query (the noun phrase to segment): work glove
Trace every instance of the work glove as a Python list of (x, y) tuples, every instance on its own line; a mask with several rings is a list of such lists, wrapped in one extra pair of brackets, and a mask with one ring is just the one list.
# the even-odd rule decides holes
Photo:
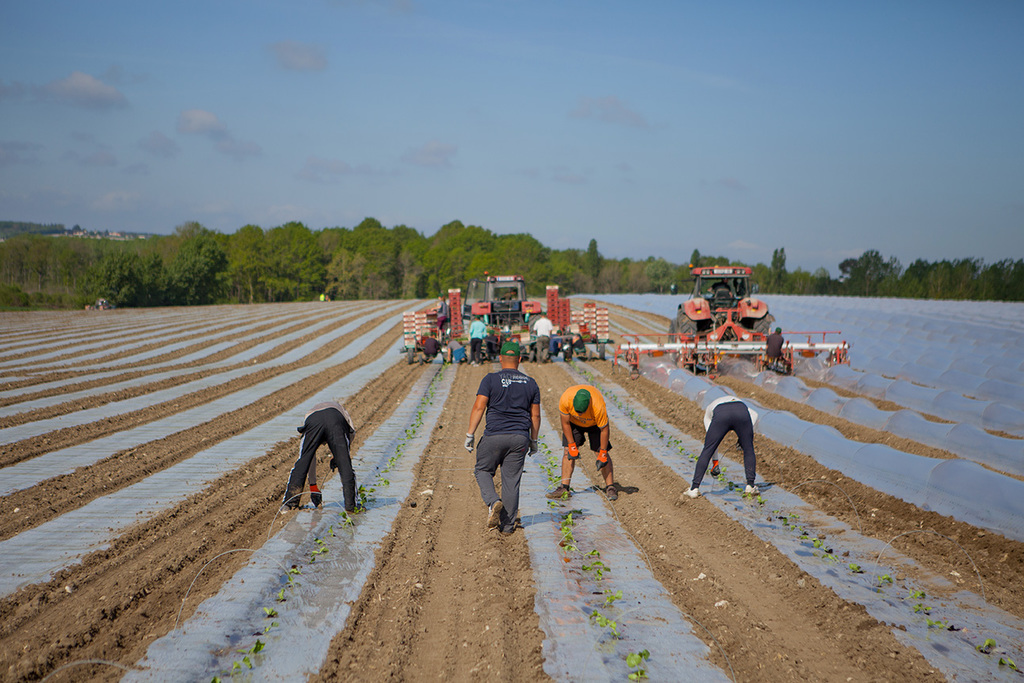
[(334, 458), (332, 457), (329, 462), (329, 467), (332, 472), (338, 468), (338, 465)]
[(310, 493), (311, 501), (315, 507), (319, 508), (322, 504), (322, 495), (317, 485), (311, 483), (310, 488)]
[(535, 439), (531, 439), (530, 442), (528, 453), (529, 456), (532, 456), (537, 453), (539, 449), (538, 445), (538, 441)]
[(598, 452), (596, 460), (596, 468), (600, 469), (608, 464), (608, 451), (603, 449)]
[(471, 453), (473, 452), (475, 440), (475, 434), (466, 434), (465, 446), (466, 450)]
[(580, 456), (578, 448), (575, 443), (570, 443), (568, 447), (568, 456), (569, 460), (577, 460)]

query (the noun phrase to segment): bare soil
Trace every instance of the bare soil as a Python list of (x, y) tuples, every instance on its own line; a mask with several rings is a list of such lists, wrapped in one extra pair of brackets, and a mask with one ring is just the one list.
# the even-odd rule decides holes
[[(485, 510), (473, 477), (473, 458), (461, 445), (477, 383), (490, 368), (462, 366), (416, 474), (415, 483), (377, 557), (377, 563), (342, 632), (335, 637), (318, 680), (545, 680), (536, 590), (523, 533), (504, 537), (485, 528)], [(723, 647), (738, 680), (940, 680), (927, 663), (858, 605), (847, 603), (705, 500), (679, 502), (687, 483), (621, 432), (613, 435), (616, 476), (622, 493), (612, 509), (649, 558), (652, 570), (681, 611), (701, 624), (694, 631), (710, 644), (714, 662), (729, 670), (714, 641)], [(201, 573), (183, 606), (182, 598), (202, 566), (227, 549), (257, 548), (281, 519), (277, 513), (287, 474), (297, 454), (298, 436), (291, 431), (272, 449), (171, 510), (125, 531), (110, 549), (92, 554), (45, 583), (29, 586), (0, 601), (0, 679), (38, 681), (61, 666), (81, 660), (108, 660), (131, 668), (151, 642), (173, 628), (180, 608), (182, 621), (248, 560), (247, 551), (222, 556)], [(7, 539), (180, 461), (217, 442), (294, 407), (374, 357), (368, 348), (362, 355), (223, 416), (0, 499), (0, 538)], [(814, 478), (836, 482), (854, 500), (865, 533), (885, 541), (907, 530), (932, 529), (961, 543), (979, 567), (989, 601), (1024, 618), (1024, 545), (904, 503), (850, 480), (790, 448), (757, 437), (759, 476), (787, 489)], [(241, 381), (234, 386), (205, 390), (174, 402), (147, 406), (145, 396), (164, 382), (129, 393), (141, 406), (136, 412), (91, 426), (0, 447), (0, 467), (160, 418), (252, 385)], [(356, 470), (360, 443), (388, 419), (426, 368), (398, 362), (347, 402), (359, 429), (354, 446)], [(624, 372), (613, 376), (634, 400), (684, 432), (703, 438), (702, 410), (694, 404), (645, 379), (629, 380)], [(831, 418), (735, 380), (720, 380), (741, 395), (839, 429), (847, 436), (936, 457), (950, 457), (921, 445)], [(937, 535), (915, 534), (895, 542), (897, 548), (942, 575), (957, 570), (966, 590), (978, 590), (970, 563)], [(559, 363), (523, 367), (540, 382), (547, 420), (557, 421), (555, 401), (572, 379)], [(827, 487), (800, 486), (799, 495), (827, 513), (857, 525), (848, 501)], [(89, 383), (97, 397), (63, 407), (56, 392), (54, 406), (31, 416), (17, 416), (0, 427), (118, 400), (101, 382)], [(116, 680), (122, 671), (109, 665), (82, 665), (60, 671), (52, 680)], [(308, 365), (382, 322), (376, 314), (360, 329), (290, 368)], [(591, 463), (584, 463), (573, 476), (575, 488), (599, 483)], [(26, 386), (79, 372), (74, 367), (5, 385)], [(181, 368), (182, 380), (206, 371), (193, 363)], [(255, 372), (252, 383), (284, 368)], [(145, 376), (147, 368), (137, 367), (129, 375)], [(734, 446), (725, 455), (741, 461)]]

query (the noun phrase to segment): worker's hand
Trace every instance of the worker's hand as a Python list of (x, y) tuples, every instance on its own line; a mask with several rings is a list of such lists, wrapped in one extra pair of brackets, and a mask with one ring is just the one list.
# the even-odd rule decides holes
[(535, 439), (531, 439), (530, 442), (528, 453), (529, 456), (532, 456), (537, 453), (539, 449), (538, 445), (538, 441)]
[(310, 493), (311, 501), (315, 507), (319, 508), (322, 504), (322, 495), (317, 485), (311, 483), (310, 488)]
[(568, 447), (568, 456), (569, 460), (577, 460), (580, 456), (578, 448), (575, 443), (570, 443)]
[(474, 448), (475, 439), (475, 435), (467, 433), (465, 443), (465, 447), (468, 452), (472, 453)]
[(601, 469), (603, 467), (608, 464), (608, 451), (603, 449), (598, 452), (596, 460), (596, 465), (597, 469)]

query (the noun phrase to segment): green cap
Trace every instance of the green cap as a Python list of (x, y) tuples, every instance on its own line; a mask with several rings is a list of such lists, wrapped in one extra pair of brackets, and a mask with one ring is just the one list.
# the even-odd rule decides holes
[(500, 355), (509, 356), (520, 356), (520, 345), (515, 341), (507, 341), (501, 346)]
[(782, 331), (781, 327), (776, 327), (775, 330), (776, 333), (781, 333)]
[(574, 410), (578, 413), (582, 413), (589, 407), (591, 399), (591, 395), (589, 391), (585, 389), (581, 389), (576, 392), (573, 401)]

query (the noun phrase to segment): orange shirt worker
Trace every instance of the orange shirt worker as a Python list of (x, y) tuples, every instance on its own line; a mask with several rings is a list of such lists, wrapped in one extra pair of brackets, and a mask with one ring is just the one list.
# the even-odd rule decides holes
[(570, 482), (576, 463), (580, 456), (579, 449), (589, 440), (591, 450), (596, 453), (596, 468), (604, 476), (606, 497), (610, 500), (617, 500), (617, 490), (614, 484), (613, 464), (607, 452), (612, 448), (609, 440), (610, 427), (606, 411), (606, 405), (602, 395), (595, 387), (588, 385), (577, 385), (568, 388), (561, 396), (559, 403), (563, 448), (563, 454), (560, 485), (546, 496), (552, 500), (571, 495)]

